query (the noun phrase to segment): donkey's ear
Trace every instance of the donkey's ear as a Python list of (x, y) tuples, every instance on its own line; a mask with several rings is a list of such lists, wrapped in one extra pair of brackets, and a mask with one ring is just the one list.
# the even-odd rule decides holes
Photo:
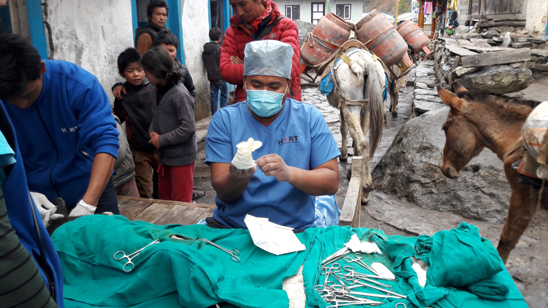
[(457, 110), (460, 110), (462, 106), (462, 100), (455, 94), (445, 89), (439, 85), (437, 87), (438, 93), (439, 95), (446, 105)]
[(453, 82), (453, 89), (454, 89), (456, 94), (460, 97), (463, 95), (468, 93), (468, 91), (463, 85), (458, 82)]

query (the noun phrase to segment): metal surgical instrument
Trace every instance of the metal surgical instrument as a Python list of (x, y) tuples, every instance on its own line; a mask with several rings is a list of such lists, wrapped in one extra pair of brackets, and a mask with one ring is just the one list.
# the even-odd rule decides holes
[(322, 265), (325, 265), (341, 258), (346, 254), (350, 253), (349, 249), (346, 247), (345, 247), (341, 249), (332, 254), (322, 261)]
[(381, 277), (381, 275), (376, 271), (368, 265), (362, 261), (362, 260), (364, 256), (363, 255), (359, 253), (355, 253), (355, 259), (352, 258), (347, 256), (344, 257), (343, 260), (349, 263), (354, 262), (358, 263), (359, 264), (363, 267), (375, 274), (379, 277)]
[(222, 247), (204, 238), (202, 240), (204, 243), (209, 244), (231, 255), (232, 260), (233, 260), (236, 262), (240, 262), (240, 257), (239, 259), (240, 252), (236, 249), (229, 250)]
[(127, 259), (127, 261), (123, 267), (122, 269), (126, 272), (131, 272), (135, 266), (132, 260), (139, 255), (141, 251), (152, 245), (161, 242), (157, 239), (140, 249), (128, 255), (123, 251), (119, 251), (114, 254), (114, 259), (116, 260), (120, 260)]

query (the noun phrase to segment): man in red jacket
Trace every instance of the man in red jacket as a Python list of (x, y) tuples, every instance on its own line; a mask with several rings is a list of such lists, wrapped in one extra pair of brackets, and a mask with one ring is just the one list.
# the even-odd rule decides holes
[(231, 25), (225, 33), (225, 39), (222, 45), (220, 64), (221, 74), (224, 80), (231, 84), (237, 85), (236, 96), (236, 101), (239, 102), (246, 100), (245, 90), (243, 88), (244, 78), (243, 74), (244, 70), (243, 62), (245, 45), (250, 42), (258, 40), (278, 40), (291, 45), (294, 51), (292, 62), (291, 80), (292, 80), (290, 96), (297, 101), (302, 101), (301, 96), (301, 88), (299, 64), (300, 58), (300, 50), (298, 34), (298, 28), (294, 21), (282, 15), (279, 10), (277, 4), (270, 0), (229, 0), (230, 4), (236, 14), (230, 19)]

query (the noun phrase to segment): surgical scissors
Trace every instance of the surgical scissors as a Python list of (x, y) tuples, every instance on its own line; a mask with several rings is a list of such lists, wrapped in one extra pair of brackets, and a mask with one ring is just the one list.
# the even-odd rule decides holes
[(203, 237), (203, 242), (207, 243), (231, 255), (232, 260), (233, 260), (236, 262), (240, 262), (240, 257), (239, 259), (240, 252), (236, 249), (229, 250), (222, 247), (216, 244), (211, 241), (204, 238)]
[[(348, 283), (351, 284), (351, 285), (355, 283), (356, 280), (364, 280), (384, 287), (391, 288), (390, 286), (379, 282), (368, 278), (372, 276), (373, 275), (364, 275), (358, 272), (354, 271), (353, 267), (349, 266), (344, 266), (344, 268), (348, 273), (343, 276), (338, 275)], [(373, 278), (377, 278), (374, 275)]]
[[(152, 245), (161, 242), (157, 239), (140, 249), (128, 255), (123, 251), (119, 251), (114, 254), (114, 259), (116, 260), (120, 260), (127, 259), (127, 261), (123, 267), (122, 269), (126, 272), (131, 272), (135, 266), (132, 260), (139, 255), (141, 251)], [(120, 255), (122, 256), (117, 256)]]
[(346, 256), (342, 259), (346, 262), (350, 262), (348, 263), (355, 262), (359, 264), (363, 267), (375, 274), (379, 277), (381, 277), (381, 275), (368, 265), (361, 260), (365, 257), (363, 255), (359, 253), (355, 253), (355, 259), (354, 259), (350, 257)]

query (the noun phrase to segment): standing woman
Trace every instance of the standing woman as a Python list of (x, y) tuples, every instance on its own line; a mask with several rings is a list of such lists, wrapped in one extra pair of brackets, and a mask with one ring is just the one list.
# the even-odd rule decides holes
[(282, 15), (279, 10), (277, 4), (270, 0), (229, 0), (235, 14), (230, 20), (231, 25), (226, 32), (221, 51), (220, 64), (221, 75), (225, 81), (231, 84), (237, 85), (236, 96), (236, 101), (239, 102), (246, 100), (246, 95), (243, 87), (244, 81), (244, 65), (243, 65), (245, 45), (252, 41), (272, 39), (284, 42), (292, 46), (294, 52), (292, 62), (290, 97), (298, 101), (302, 101), (299, 63), (300, 59), (300, 50), (298, 32), (298, 28), (294, 21)]
[(150, 141), (158, 150), (160, 165), (158, 172), (159, 176), (158, 183), (158, 192), (160, 199), (188, 202), (192, 202), (194, 165), (196, 158), (197, 147), (195, 137), (195, 122), (193, 104), (193, 100), (185, 86), (179, 82), (181, 75), (167, 50), (162, 47), (154, 47), (145, 53), (141, 59), (141, 63), (148, 79), (154, 87), (151, 98), (153, 117), (149, 131)]

